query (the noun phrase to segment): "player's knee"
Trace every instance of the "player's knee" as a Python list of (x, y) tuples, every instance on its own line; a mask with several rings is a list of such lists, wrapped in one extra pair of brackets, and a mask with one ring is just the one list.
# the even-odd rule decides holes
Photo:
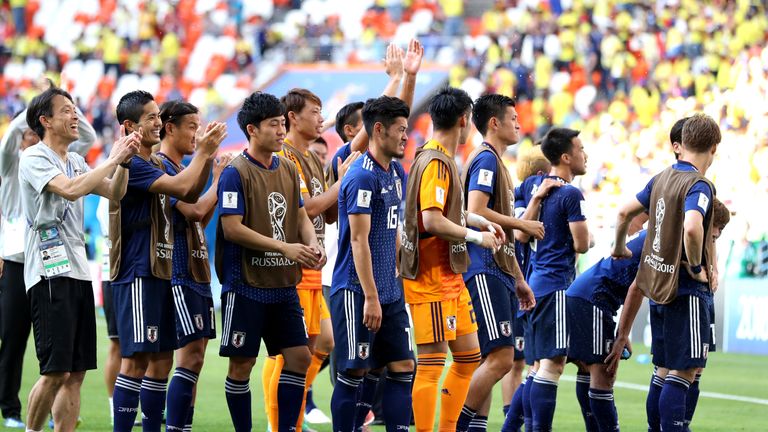
[(48, 389), (54, 392), (60, 388), (66, 382), (70, 375), (70, 373), (66, 372), (56, 372), (58, 373), (53, 373), (42, 375), (40, 381), (43, 386)]
[(149, 362), (148, 356), (144, 353), (137, 353), (132, 357), (123, 359), (121, 363), (120, 374), (135, 378), (142, 378), (146, 373)]
[(389, 363), (387, 367), (390, 372), (402, 373), (413, 372), (415, 369), (415, 362), (410, 359), (406, 360), (402, 360)]
[(500, 379), (512, 369), (514, 362), (513, 353), (511, 348), (501, 348), (494, 351), (487, 356), (485, 360), (486, 365), (485, 367), (492, 373), (495, 378)]
[(232, 379), (244, 381), (249, 379), (253, 368), (256, 362), (256, 358), (244, 357), (232, 357), (229, 362), (228, 373), (228, 377), (232, 378)]
[(284, 365), (284, 369), (294, 372), (303, 373), (305, 374), (310, 365), (312, 356), (308, 348), (305, 349), (299, 349), (293, 350), (289, 353), (284, 353), (285, 364)]
[(512, 373), (517, 375), (517, 376), (521, 375), (525, 367), (525, 363), (524, 359), (515, 359), (514, 361), (513, 359)]
[(204, 352), (195, 351), (186, 354), (183, 361), (179, 361), (179, 366), (192, 371), (199, 373), (203, 367), (204, 361)]

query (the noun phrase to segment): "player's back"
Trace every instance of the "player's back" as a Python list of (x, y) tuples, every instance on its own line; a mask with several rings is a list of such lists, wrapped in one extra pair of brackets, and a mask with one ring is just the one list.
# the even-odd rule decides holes
[[(515, 215), (518, 219), (524, 214), (527, 207), (531, 200), (531, 198), (537, 191), (545, 176), (536, 174), (528, 177), (519, 185), (515, 189)], [(534, 253), (535, 255), (535, 239), (531, 238), (528, 242), (523, 243), (515, 240), (515, 251), (519, 266), (526, 280), (530, 277), (531, 268), (531, 260)]]

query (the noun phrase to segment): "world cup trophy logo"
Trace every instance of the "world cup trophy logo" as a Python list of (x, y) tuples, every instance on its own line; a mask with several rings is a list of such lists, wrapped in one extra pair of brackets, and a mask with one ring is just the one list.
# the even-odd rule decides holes
[[(323, 188), (321, 183), (318, 179), (313, 177), (310, 183), (312, 190), (312, 197), (320, 196), (323, 192)], [(321, 213), (313, 219), (313, 225), (316, 231), (320, 231), (324, 229), (324, 217)]]
[(271, 192), (268, 197), (268, 210), (270, 217), (270, 221), (273, 233), (272, 234), (274, 240), (285, 241), (285, 233), (283, 228), (283, 224), (287, 209), (286, 201), (284, 196), (277, 192)]
[(653, 250), (657, 253), (661, 252), (660, 251), (661, 245), (661, 225), (662, 225), (665, 213), (665, 202), (663, 197), (658, 199), (656, 204), (655, 219), (655, 234), (652, 245)]
[(170, 239), (169, 240), (170, 234), (170, 226), (171, 226), (165, 207), (165, 200), (166, 196), (163, 194), (159, 194), (160, 205), (164, 220), (165, 224), (164, 225), (164, 237), (165, 243), (169, 243)]

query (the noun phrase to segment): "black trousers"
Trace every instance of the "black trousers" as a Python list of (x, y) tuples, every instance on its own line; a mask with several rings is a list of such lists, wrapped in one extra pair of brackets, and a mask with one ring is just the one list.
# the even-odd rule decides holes
[(24, 265), (20, 263), (5, 261), (3, 275), (0, 280), (0, 409), (4, 418), (21, 418), (21, 402), (18, 395), (21, 387), (23, 361), (31, 326), (31, 320), (28, 300), (24, 283)]

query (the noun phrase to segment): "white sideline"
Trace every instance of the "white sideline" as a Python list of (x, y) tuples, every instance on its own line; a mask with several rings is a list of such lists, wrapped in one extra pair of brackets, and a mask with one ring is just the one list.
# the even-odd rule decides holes
[[(768, 405), (768, 399), (762, 399), (714, 392), (700, 391), (700, 397), (704, 397), (727, 400), (751, 403), (763, 405)], [(648, 385), (643, 385), (632, 383), (618, 381), (614, 383), (614, 387), (641, 391), (646, 392), (648, 391)], [(564, 375), (560, 378), (565, 381), (575, 382), (577, 378), (573, 375)]]

